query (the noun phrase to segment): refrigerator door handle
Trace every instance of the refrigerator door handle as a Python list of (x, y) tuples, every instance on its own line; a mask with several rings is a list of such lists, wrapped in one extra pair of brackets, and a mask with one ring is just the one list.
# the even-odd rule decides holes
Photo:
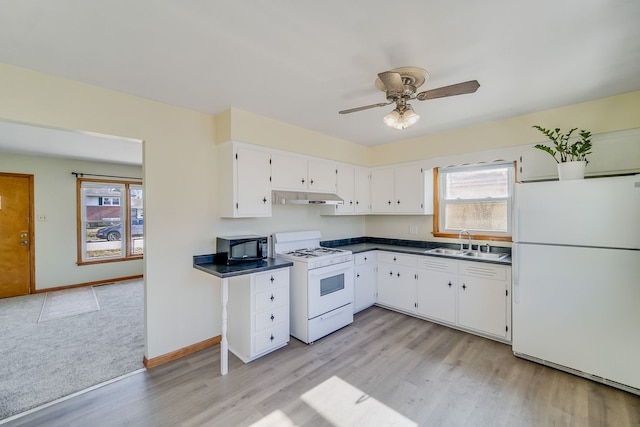
[(513, 303), (517, 305), (520, 301), (520, 291), (519, 262), (520, 258), (519, 251), (520, 253), (520, 248), (518, 244), (514, 244), (512, 252), (512, 279)]

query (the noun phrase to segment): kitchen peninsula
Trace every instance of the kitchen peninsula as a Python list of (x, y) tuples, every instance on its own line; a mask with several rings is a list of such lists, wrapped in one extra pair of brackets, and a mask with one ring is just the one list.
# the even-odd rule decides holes
[[(270, 271), (284, 271), (286, 268), (286, 276), (287, 294), (288, 292), (288, 268), (292, 266), (292, 262), (280, 259), (268, 258), (261, 261), (232, 265), (226, 265), (214, 264), (214, 254), (209, 254), (205, 255), (197, 255), (193, 257), (193, 267), (221, 279), (221, 303), (222, 307), (220, 355), (220, 365), (221, 375), (226, 375), (228, 371), (228, 359), (229, 343), (227, 338), (228, 318), (227, 307), (229, 300), (229, 278), (243, 276), (249, 276), (252, 278), (256, 278), (258, 274)], [(286, 341), (273, 343), (273, 335), (271, 335), (270, 344), (275, 344), (268, 350), (271, 350), (288, 343), (288, 316), (286, 316), (287, 328)], [(269, 281), (273, 284), (277, 282), (272, 275)], [(275, 299), (272, 294), (270, 301), (275, 303)], [(242, 303), (249, 304), (248, 300)]]

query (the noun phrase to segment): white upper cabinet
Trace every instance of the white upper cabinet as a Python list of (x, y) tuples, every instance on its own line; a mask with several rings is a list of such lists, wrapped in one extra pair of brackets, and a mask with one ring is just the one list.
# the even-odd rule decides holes
[(220, 217), (270, 217), (272, 213), (270, 174), (271, 176), (271, 156), (268, 151), (257, 149), (230, 142), (220, 146), (218, 151), (220, 208)]
[(297, 156), (274, 152), (272, 155), (272, 187), (276, 189), (297, 190), (307, 190), (307, 183), (308, 179), (307, 172), (308, 168), (307, 159)]
[(394, 201), (395, 197), (394, 188), (394, 168), (375, 168), (371, 170), (371, 213), (393, 213), (395, 210), (395, 205)]
[(356, 165), (354, 173), (354, 182), (355, 204), (354, 212), (357, 214), (365, 214), (371, 212), (371, 173), (369, 168), (357, 166)]
[(366, 214), (371, 211), (370, 184), (370, 168), (346, 164), (341, 164), (336, 167), (337, 183), (337, 195), (344, 200), (344, 204), (340, 204), (332, 206), (325, 206), (321, 212), (324, 215), (343, 215)]
[[(636, 173), (640, 172), (640, 145), (638, 141), (640, 137), (640, 128), (604, 133), (595, 135), (591, 138), (593, 144), (592, 153), (587, 156), (588, 162), (585, 172), (585, 176), (601, 176)], [(518, 159), (518, 179), (523, 182), (530, 181), (558, 179), (557, 162), (547, 153), (534, 148), (523, 150)], [(549, 146), (553, 143), (549, 141), (542, 141), (541, 144)]]
[(433, 214), (433, 173), (431, 169), (425, 170), (418, 162), (394, 167), (373, 168), (371, 172), (371, 197), (372, 213), (420, 214)]
[(312, 191), (323, 192), (336, 193), (337, 174), (336, 173), (336, 164), (333, 162), (320, 159), (308, 159), (308, 189)]
[(338, 215), (339, 214), (353, 214), (355, 211), (355, 167), (348, 165), (342, 165), (337, 167), (337, 195), (344, 200), (344, 204), (334, 205)]
[(336, 172), (335, 163), (320, 159), (309, 159), (305, 157), (273, 152), (272, 155), (272, 188), (277, 189), (297, 191), (306, 191), (325, 192), (336, 193)]

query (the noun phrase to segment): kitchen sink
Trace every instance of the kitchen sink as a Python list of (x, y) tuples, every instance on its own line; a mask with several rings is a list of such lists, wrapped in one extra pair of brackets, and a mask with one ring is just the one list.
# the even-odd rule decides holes
[(445, 248), (437, 248), (425, 251), (425, 253), (456, 256), (460, 256), (464, 255), (467, 251)]
[(490, 253), (474, 251), (464, 250), (445, 248), (437, 248), (428, 250), (424, 253), (442, 255), (455, 256), (463, 258), (473, 258), (492, 259), (497, 260), (505, 258), (510, 255), (507, 253)]
[(472, 257), (488, 259), (500, 259), (505, 258), (509, 255), (506, 253), (491, 253), (472, 251), (468, 251), (463, 254), (463, 256), (468, 257)]

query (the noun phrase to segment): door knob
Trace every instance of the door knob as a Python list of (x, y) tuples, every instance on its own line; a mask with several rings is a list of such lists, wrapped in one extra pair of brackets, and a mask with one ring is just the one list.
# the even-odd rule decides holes
[(25, 238), (29, 235), (28, 234), (24, 232), (20, 234), (20, 238)]
[(28, 244), (28, 242), (26, 241), (22, 241), (21, 240), (20, 245), (24, 246)]

